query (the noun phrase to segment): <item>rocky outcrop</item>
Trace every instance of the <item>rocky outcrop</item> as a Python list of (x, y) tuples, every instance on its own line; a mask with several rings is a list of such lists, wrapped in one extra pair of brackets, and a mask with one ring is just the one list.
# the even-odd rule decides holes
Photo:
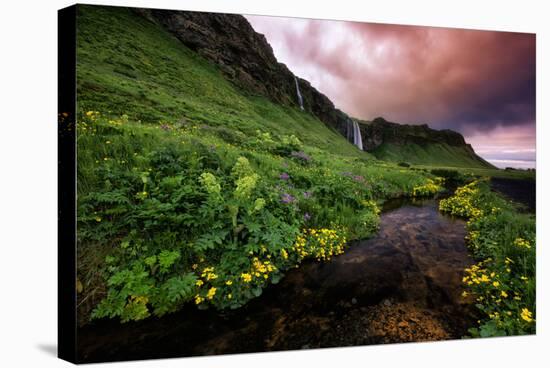
[(415, 145), (421, 148), (426, 148), (432, 145), (461, 148), (457, 152), (475, 162), (477, 166), (493, 168), (494, 166), (476, 154), (472, 146), (466, 142), (463, 136), (458, 132), (446, 129), (442, 130), (431, 129), (427, 124), (415, 125), (399, 124), (387, 121), (383, 118), (379, 117), (371, 121), (363, 121), (355, 119), (359, 122), (361, 132), (364, 150), (374, 153), (379, 158), (384, 159), (383, 155), (378, 155), (377, 149), (389, 145), (396, 147), (400, 150), (405, 147), (409, 147)]
[(366, 151), (370, 151), (375, 149), (383, 143), (391, 142), (400, 145), (411, 143), (422, 145), (433, 143), (444, 143), (453, 146), (471, 146), (465, 142), (464, 138), (460, 133), (450, 130), (437, 130), (429, 128), (428, 124), (414, 125), (399, 124), (387, 121), (383, 118), (379, 117), (370, 122), (364, 121), (359, 121), (363, 139), (363, 145)]
[[(139, 14), (160, 25), (172, 34), (185, 45), (203, 57), (217, 65), (226, 77), (245, 92), (265, 96), (278, 104), (299, 106), (296, 90), (294, 75), (285, 64), (279, 63), (275, 57), (272, 49), (264, 35), (257, 33), (243, 16), (239, 15), (183, 11), (148, 9), (135, 9)], [(329, 98), (318, 91), (306, 80), (297, 78), (299, 87), (303, 98), (304, 110), (314, 115), (330, 127), (345, 135), (347, 115), (336, 108)]]

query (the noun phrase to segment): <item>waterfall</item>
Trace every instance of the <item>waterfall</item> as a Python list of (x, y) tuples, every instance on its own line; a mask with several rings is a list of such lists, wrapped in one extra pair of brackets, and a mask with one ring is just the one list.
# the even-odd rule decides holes
[(347, 119), (346, 130), (346, 136), (347, 140), (351, 142), (355, 145), (361, 150), (363, 150), (363, 146), (361, 133), (359, 125), (356, 121), (349, 118)]
[(363, 146), (361, 133), (359, 125), (356, 121), (353, 121), (354, 135), (354, 141), (353, 143), (361, 150), (363, 150)]
[(299, 105), (302, 111), (303, 110), (304, 110), (303, 104), (303, 100), (299, 87), (298, 81), (295, 75), (294, 77), (296, 89)]

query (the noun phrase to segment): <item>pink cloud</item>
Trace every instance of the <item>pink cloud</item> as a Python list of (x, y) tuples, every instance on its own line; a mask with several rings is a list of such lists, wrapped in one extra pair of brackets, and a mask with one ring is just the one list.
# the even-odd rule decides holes
[(294, 73), (310, 82), (333, 101), (335, 105), (350, 115), (368, 120), (378, 116), (401, 123), (427, 123), (434, 128), (451, 128), (469, 136), (474, 132), (488, 132), (498, 128), (531, 125), (534, 132), (535, 110), (535, 36), (530, 34), (409, 26), (257, 16), (246, 16), (255, 30), (264, 34), (272, 46), (278, 60), (286, 64)]

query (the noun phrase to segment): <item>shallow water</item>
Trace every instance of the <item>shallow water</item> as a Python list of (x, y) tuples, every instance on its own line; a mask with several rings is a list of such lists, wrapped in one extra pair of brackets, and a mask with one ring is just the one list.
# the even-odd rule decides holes
[(513, 201), (523, 206), (526, 212), (535, 213), (536, 211), (536, 180), (520, 179), (492, 178), (490, 182), (491, 188)]
[(220, 313), (212, 310), (200, 311), (191, 306), (177, 313), (166, 317), (121, 325), (115, 321), (100, 321), (79, 330), (78, 349), (81, 360), (86, 362), (232, 353), (416, 341), (427, 341), (460, 338), (472, 324), (472, 309), (460, 295), (463, 269), (472, 263), (464, 243), (465, 230), (463, 221), (438, 213), (436, 199), (414, 202), (395, 200), (387, 203), (381, 216), (380, 230), (375, 237), (354, 243), (341, 255), (326, 263), (308, 262), (289, 272), (281, 282), (266, 289), (263, 295), (239, 310)]

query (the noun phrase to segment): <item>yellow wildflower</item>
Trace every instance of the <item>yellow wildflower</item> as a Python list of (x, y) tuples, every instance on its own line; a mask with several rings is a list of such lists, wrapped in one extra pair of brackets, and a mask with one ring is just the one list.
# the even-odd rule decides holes
[(527, 308), (522, 308), (522, 310), (520, 314), (521, 318), (527, 322), (529, 322), (529, 323), (533, 321), (532, 314)]
[(514, 245), (518, 246), (517, 247), (529, 249), (531, 248), (531, 246), (528, 240), (521, 238), (516, 238), (514, 241)]
[(206, 277), (208, 281), (209, 280), (212, 280), (217, 278), (218, 276), (216, 274), (212, 273), (208, 273)]
[(218, 290), (214, 287), (212, 287), (208, 290), (207, 297), (210, 301), (214, 296), (216, 294), (216, 290)]
[(288, 259), (288, 254), (285, 249), (282, 249), (281, 252), (281, 254), (284, 259)]

